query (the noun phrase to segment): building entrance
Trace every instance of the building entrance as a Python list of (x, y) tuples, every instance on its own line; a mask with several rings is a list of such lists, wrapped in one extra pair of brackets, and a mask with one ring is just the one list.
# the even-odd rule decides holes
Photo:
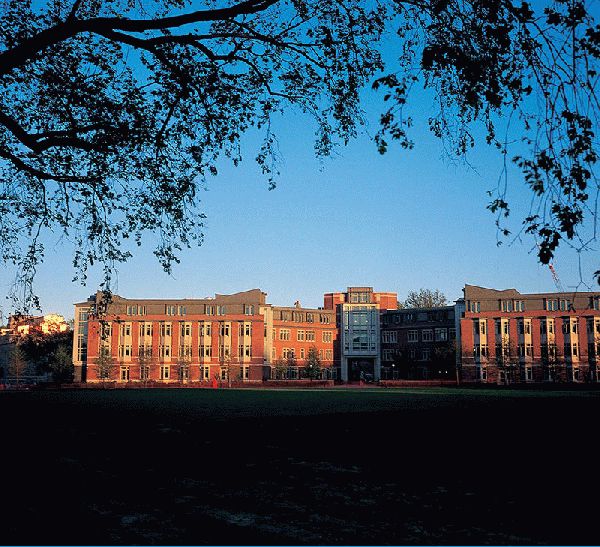
[(368, 381), (374, 381), (374, 375), (375, 359), (363, 358), (352, 358), (348, 360), (348, 378), (350, 382), (357, 382), (361, 380)]

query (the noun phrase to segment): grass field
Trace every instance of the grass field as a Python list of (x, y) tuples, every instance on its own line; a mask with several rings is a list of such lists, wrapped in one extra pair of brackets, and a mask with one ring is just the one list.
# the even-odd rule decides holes
[(598, 544), (596, 499), (600, 484), (597, 443), (600, 391), (530, 391), (417, 388), (413, 389), (289, 390), (99, 390), (28, 392), (0, 392), (1, 442), (2, 544), (548, 544)]

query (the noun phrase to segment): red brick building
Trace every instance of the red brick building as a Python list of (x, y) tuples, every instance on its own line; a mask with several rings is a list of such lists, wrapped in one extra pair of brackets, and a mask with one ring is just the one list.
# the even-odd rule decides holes
[(293, 308), (275, 307), (266, 303), (266, 293), (256, 289), (229, 295), (216, 295), (212, 298), (198, 299), (127, 299), (114, 295), (103, 314), (99, 316), (98, 309), (102, 302), (101, 293), (75, 305), (75, 316), (73, 357), (76, 381), (98, 382), (103, 381), (134, 382), (158, 381), (167, 383), (180, 382), (208, 382), (228, 380), (248, 382), (260, 382), (273, 376), (276, 360), (293, 356), (295, 361), (288, 377), (298, 377), (311, 347), (315, 347), (320, 357), (325, 377), (331, 377), (329, 370), (333, 364), (333, 345), (336, 337), (334, 315), (331, 311), (300, 308), (299, 304)]
[(459, 357), (463, 380), (469, 382), (503, 383), (558, 381), (598, 381), (597, 359), (600, 342), (600, 293), (591, 292), (523, 294), (514, 289), (498, 290), (466, 285), (464, 289), (464, 299), (457, 301), (457, 316), (459, 323), (460, 349)]

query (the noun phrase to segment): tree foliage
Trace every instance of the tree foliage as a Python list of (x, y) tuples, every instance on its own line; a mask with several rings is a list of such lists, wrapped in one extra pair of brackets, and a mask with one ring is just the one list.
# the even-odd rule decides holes
[[(534, 198), (523, 228), (537, 239), (541, 262), (548, 262), (562, 239), (583, 247), (588, 242), (578, 239), (585, 218), (596, 214), (597, 180), (594, 173), (597, 156), (595, 136), (599, 104), (596, 93), (600, 47), (600, 30), (583, 0), (562, 0), (539, 7), (517, 0), (233, 0), (6, 0), (0, 13), (0, 245), (3, 260), (20, 268), (18, 294), (25, 303), (37, 304), (31, 284), (44, 251), (42, 234), (52, 230), (73, 243), (76, 276), (84, 281), (88, 267), (101, 262), (108, 289), (113, 266), (130, 258), (131, 243), (139, 245), (148, 232), (159, 235), (155, 255), (168, 272), (183, 247), (202, 241), (203, 218), (198, 191), (225, 157), (237, 165), (242, 159), (240, 140), (246, 132), (259, 130), (263, 143), (253, 155), (272, 186), (277, 173), (276, 139), (271, 121), (293, 108), (311, 116), (315, 124), (315, 152), (322, 156), (356, 136), (363, 121), (359, 93), (368, 85), (384, 91), (385, 107), (375, 141), (382, 154), (392, 139), (409, 149), (412, 120), (405, 110), (412, 93), (421, 87), (433, 90), (439, 112), (428, 121), (431, 129), (454, 154), (463, 155), (474, 145), (481, 124), (487, 142), (520, 168)], [(502, 233), (509, 234), (501, 221), (509, 212), (507, 182), (502, 178), (490, 204)], [(384, 67), (379, 50), (385, 32), (386, 46), (396, 49), (398, 63)], [(527, 150), (513, 157), (510, 145), (513, 128)]]
[(402, 308), (430, 308), (444, 306), (447, 304), (447, 298), (440, 290), (436, 289), (435, 290), (422, 288), (417, 291), (409, 291), (407, 297), (402, 304)]
[[(548, 264), (561, 240), (583, 250), (590, 242), (582, 231), (584, 220), (594, 221), (592, 239), (596, 238), (598, 180), (594, 170), (598, 159), (596, 133), (600, 108), (596, 89), (599, 77), (600, 29), (592, 14), (593, 3), (582, 0), (560, 0), (535, 3), (519, 0), (457, 0), (403, 1), (396, 2), (400, 21), (399, 28), (400, 69), (377, 79), (374, 88), (384, 87), (390, 106), (381, 118), (381, 128), (376, 138), (381, 153), (388, 149), (386, 139), (398, 140), (405, 148), (413, 147), (408, 133), (413, 120), (404, 114), (411, 93), (421, 84), (434, 92), (438, 112), (428, 120), (431, 131), (444, 140), (451, 154), (461, 156), (474, 146), (479, 133), (504, 156), (505, 166), (488, 208), (498, 216), (496, 222), (501, 235), (511, 235), (503, 220), (509, 215), (507, 163), (512, 160), (521, 171), (524, 182), (532, 192), (530, 212), (523, 220), (523, 230), (535, 238), (540, 262)], [(520, 152), (512, 152), (514, 144), (518, 145)]]
[(113, 369), (114, 365), (110, 350), (104, 343), (101, 343), (99, 348), (98, 355), (95, 360), (95, 364), (97, 369), (97, 377), (102, 380), (107, 380), (111, 379)]
[(306, 361), (305, 362), (304, 371), (306, 376), (311, 379), (316, 379), (320, 377), (322, 365), (317, 348), (313, 346), (309, 348)]
[(203, 217), (197, 192), (208, 176), (217, 174), (217, 160), (224, 156), (237, 165), (241, 160), (240, 138), (252, 128), (259, 130), (264, 140), (254, 156), (268, 180), (274, 185), (276, 137), (271, 130), (271, 117), (293, 106), (308, 114), (316, 121), (316, 154), (329, 155), (336, 140), (346, 141), (355, 136), (361, 119), (358, 97), (359, 90), (382, 64), (374, 46), (383, 26), (383, 13), (378, 6), (367, 10), (359, 0), (249, 0), (217, 3), (182, 0), (58, 0), (54, 1), (7, 0), (0, 22), (0, 245), (3, 260), (16, 264), (22, 271), (20, 294), (36, 303), (30, 285), (44, 251), (39, 234), (46, 230), (59, 230), (75, 244), (74, 263), (78, 277), (84, 280), (89, 265), (103, 263), (107, 286), (113, 266), (131, 257), (127, 239), (139, 245), (145, 232), (157, 233), (160, 241), (154, 253), (167, 272), (183, 247), (202, 240)]
[(58, 332), (47, 334), (34, 332), (23, 337), (19, 338), (17, 344), (27, 360), (36, 367), (38, 373), (42, 373), (51, 372), (54, 381), (62, 383), (72, 381), (73, 375), (72, 350), (73, 336), (72, 332)]

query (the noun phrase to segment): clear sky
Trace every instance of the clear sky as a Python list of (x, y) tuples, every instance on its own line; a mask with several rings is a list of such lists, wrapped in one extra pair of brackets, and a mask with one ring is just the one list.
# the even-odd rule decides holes
[[(367, 133), (338, 152), (336, 156), (321, 163), (314, 158), (312, 146), (313, 127), (309, 118), (291, 113), (277, 122), (282, 162), (278, 187), (271, 192), (253, 161), (255, 141), (251, 136), (245, 140), (245, 161), (237, 168), (224, 164), (203, 193), (203, 209), (207, 216), (203, 246), (184, 251), (171, 276), (165, 275), (152, 254), (152, 244), (135, 250), (134, 259), (119, 267), (113, 291), (130, 298), (196, 298), (257, 288), (268, 293), (268, 303), (291, 306), (297, 299), (305, 306), (321, 306), (324, 292), (340, 291), (351, 285), (366, 285), (380, 291), (397, 291), (401, 300), (410, 289), (439, 288), (451, 301), (460, 297), (465, 283), (501, 289), (514, 287), (523, 292), (554, 291), (555, 287), (549, 268), (538, 263), (533, 240), (529, 236), (498, 246), (494, 217), (485, 207), (491, 198), (485, 192), (495, 186), (501, 167), (501, 157), (483, 144), (469, 155), (470, 166), (444, 161), (442, 146), (425, 128), (426, 116), (433, 112), (428, 95), (416, 94), (413, 111), (418, 112), (414, 134), (415, 148), (409, 152), (392, 145), (386, 155), (380, 156)], [(36, 287), (44, 313), (56, 312), (72, 318), (74, 304), (96, 291), (101, 274), (100, 268), (91, 269), (87, 286), (72, 282), (71, 245), (47, 238), (47, 261), (39, 270)], [(510, 170), (508, 198), (516, 213), (509, 226), (517, 232), (531, 199), (516, 170)], [(553, 263), (565, 288), (572, 289), (580, 282), (578, 254), (563, 246)], [(600, 268), (597, 252), (592, 251), (581, 256), (582, 279), (596, 290), (593, 272)], [(375, 130), (378, 104), (366, 93), (371, 135)], [(5, 268), (0, 270), (0, 292), (6, 295), (15, 274)], [(0, 303), (5, 319), (9, 310), (6, 303)]]

